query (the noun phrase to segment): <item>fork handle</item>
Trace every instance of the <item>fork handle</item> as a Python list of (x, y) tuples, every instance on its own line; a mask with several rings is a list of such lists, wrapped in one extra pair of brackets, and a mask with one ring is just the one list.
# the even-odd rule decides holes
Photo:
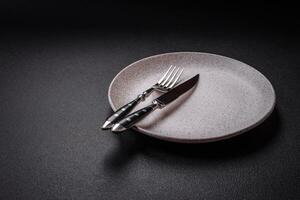
[(164, 106), (159, 103), (160, 102), (154, 101), (153, 102), (153, 103), (135, 112), (128, 115), (124, 118), (115, 124), (112, 129), (112, 132), (117, 133), (122, 132), (130, 128), (135, 124), (141, 120), (152, 112), (158, 108), (162, 108)]
[(137, 98), (125, 105), (120, 108), (116, 111), (109, 117), (106, 120), (103, 126), (102, 127), (103, 130), (109, 129), (117, 122), (126, 116), (129, 112), (133, 110), (138, 103), (145, 100), (145, 98), (149, 96), (153, 91), (154, 89), (151, 87), (143, 92), (143, 93), (137, 96)]

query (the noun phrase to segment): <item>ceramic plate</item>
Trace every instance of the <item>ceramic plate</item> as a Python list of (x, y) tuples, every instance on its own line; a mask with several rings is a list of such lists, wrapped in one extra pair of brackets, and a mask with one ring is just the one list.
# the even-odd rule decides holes
[[(200, 73), (200, 78), (197, 86), (161, 110), (157, 109), (137, 124), (133, 128), (140, 132), (150, 136), (165, 140), (186, 143), (195, 143), (215, 141), (235, 136), (253, 128), (264, 121), (269, 116), (273, 109), (275, 104), (275, 93), (271, 84), (265, 76), (250, 66), (239, 61), (223, 56), (205, 53), (193, 52), (178, 52), (152, 56), (138, 61), (128, 66), (118, 73), (111, 83), (109, 88), (108, 95), (110, 104), (113, 110), (115, 110), (135, 98), (139, 94), (159, 80), (162, 75), (168, 69), (170, 65), (174, 65), (185, 68), (181, 77), (181, 81), (187, 80), (196, 74)], [(155, 98), (162, 93), (155, 92), (143, 102), (139, 104), (136, 110), (147, 105)]]

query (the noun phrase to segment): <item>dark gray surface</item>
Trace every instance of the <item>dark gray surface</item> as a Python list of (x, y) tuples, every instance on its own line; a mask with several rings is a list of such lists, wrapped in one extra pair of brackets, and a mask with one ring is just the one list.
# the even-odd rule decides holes
[[(205, 30), (197, 31), (178, 28), (171, 30), (114, 30), (110, 31), (92, 30), (37, 30), (31, 31), (20, 29), (3, 32), (0, 38), (0, 156), (0, 199), (299, 199), (299, 155), (299, 128), (299, 109), (300, 75), (299, 38), (297, 34), (256, 29), (251, 31), (235, 29)], [(243, 61), (262, 72), (273, 83), (277, 96), (277, 105), (275, 111), (265, 123), (246, 134), (225, 141), (207, 144), (187, 145), (164, 142), (131, 131), (123, 135), (114, 135), (100, 128), (105, 119), (111, 112), (107, 97), (107, 90), (111, 80), (123, 68), (133, 62), (146, 56), (173, 51), (197, 51), (219, 54)]]

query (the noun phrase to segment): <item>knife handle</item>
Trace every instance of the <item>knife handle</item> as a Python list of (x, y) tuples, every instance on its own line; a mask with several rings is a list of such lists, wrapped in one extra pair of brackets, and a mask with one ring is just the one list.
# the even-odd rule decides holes
[(112, 131), (115, 133), (122, 132), (128, 129), (141, 120), (148, 115), (153, 111), (156, 109), (161, 107), (161, 106), (157, 101), (153, 101), (153, 103), (152, 104), (141, 109), (133, 113), (128, 115), (124, 118), (118, 122), (113, 126)]
[(142, 94), (138, 95), (138, 97), (132, 101), (118, 109), (118, 110), (114, 112), (114, 114), (107, 118), (103, 126), (102, 125), (102, 129), (107, 130), (105, 129), (110, 129), (113, 125), (124, 117), (133, 110), (139, 102), (144, 101), (146, 97), (147, 97), (152, 93), (154, 89), (152, 88), (148, 88), (150, 89), (145, 90)]

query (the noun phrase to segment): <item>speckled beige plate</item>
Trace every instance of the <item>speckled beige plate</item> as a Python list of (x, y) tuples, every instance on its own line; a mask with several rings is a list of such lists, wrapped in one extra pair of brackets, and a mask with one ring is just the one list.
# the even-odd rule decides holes
[[(177, 52), (158, 55), (146, 58), (138, 61), (126, 67), (115, 77), (110, 85), (108, 93), (109, 101), (113, 111), (133, 99), (140, 93), (159, 80), (161, 76), (170, 65), (174, 65), (186, 68), (181, 79), (185, 80), (200, 72), (200, 78), (196, 87), (167, 106), (163, 109), (155, 111), (137, 124), (134, 128), (140, 132), (164, 140), (186, 143), (195, 143), (215, 141), (235, 136), (253, 128), (264, 121), (269, 116), (273, 109), (275, 104), (275, 92), (270, 82), (259, 72), (245, 63), (226, 57), (207, 53), (187, 52)], [(135, 110), (147, 105), (156, 97), (161, 94), (155, 91), (146, 101), (141, 103)]]

